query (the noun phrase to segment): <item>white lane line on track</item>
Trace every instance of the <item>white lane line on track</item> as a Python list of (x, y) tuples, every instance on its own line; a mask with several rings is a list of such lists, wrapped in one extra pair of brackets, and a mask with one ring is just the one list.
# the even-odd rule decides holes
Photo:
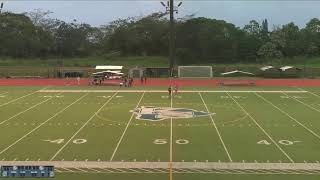
[(8, 103), (1, 104), (0, 107), (2, 107), (11, 103), (19, 100), (34, 94), (44, 90), (49, 87), (45, 87), (45, 88), (35, 91), (26, 95), (20, 97), (7, 102)]
[[(128, 128), (131, 123), (132, 120), (134, 116), (134, 113), (132, 113), (132, 114), (122, 134), (122, 135), (119, 140), (116, 146), (110, 159), (110, 161), (113, 161), (113, 159), (123, 139)], [(145, 93), (144, 91), (140, 98), (136, 106), (136, 108), (138, 108), (145, 94)]]
[[(228, 157), (230, 162), (232, 162), (232, 159), (228, 150), (225, 144), (219, 131), (217, 127), (211, 114), (209, 116), (212, 122), (212, 124), (213, 124), (218, 135), (222, 145), (223, 145), (223, 147)], [(209, 109), (208, 109), (207, 105), (204, 100), (201, 93), (199, 91), (199, 95), (208, 113), (210, 113)]]
[(66, 146), (75, 138), (88, 123), (95, 117), (96, 117), (96, 115), (100, 113), (100, 112), (113, 98), (114, 97), (119, 93), (117, 92), (115, 92), (110, 99), (103, 104), (89, 119), (80, 127), (76, 133), (74, 133), (72, 137), (59, 149), (51, 158), (50, 161), (52, 161)]
[(241, 108), (244, 113), (248, 115), (249, 118), (250, 116), (250, 118), (260, 129), (273, 143), (287, 158), (291, 163), (294, 163), (293, 159), (280, 147), (277, 143), (264, 129), (251, 115), (251, 114), (248, 113), (238, 101), (236, 101), (227, 91), (227, 95)]
[(40, 125), (36, 127), (20, 138), (6, 148), (1, 151), (0, 154), (2, 154), (16, 144), (22, 140), (35, 131), (45, 124), (49, 121), (57, 116), (69, 108), (76, 103), (82, 99), (89, 94), (87, 92), (86, 94), (82, 96), (66, 107), (55, 114), (45, 121), (40, 124)]
[(319, 139), (320, 139), (320, 135), (319, 135), (307, 127), (296, 119), (283, 110), (281, 109), (277, 106), (273, 104), (273, 103), (262, 96), (256, 93), (254, 94), (259, 97), (263, 100), (271, 105), (285, 115), (294, 121), (306, 130), (310, 132), (312, 134)]

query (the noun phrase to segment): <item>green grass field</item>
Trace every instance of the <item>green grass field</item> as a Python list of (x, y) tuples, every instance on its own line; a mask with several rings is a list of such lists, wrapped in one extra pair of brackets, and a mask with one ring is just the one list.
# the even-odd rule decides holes
[[(146, 89), (138, 88), (128, 89), (81, 87), (45, 87), (8, 87), (0, 87), (0, 164), (9, 162), (26, 163), (49, 161), (56, 164), (65, 163), (76, 164), (76, 167), (56, 167), (56, 179), (153, 179), (157, 180), (170, 179), (170, 171), (173, 179), (244, 179), (248, 180), (261, 179), (266, 180), (277, 179), (318, 179), (320, 174), (320, 152), (320, 92), (318, 88), (307, 88), (283, 87), (265, 88), (253, 87), (187, 88), (171, 99), (165, 89), (151, 88)], [(189, 109), (217, 114), (190, 118), (169, 118), (159, 121), (138, 120), (131, 110), (144, 106), (150, 106)], [(77, 166), (81, 163), (103, 163), (107, 166), (88, 168)], [(128, 164), (126, 168), (112, 167), (117, 163)], [(258, 167), (267, 167), (261, 169), (257, 168), (251, 169), (245, 168), (252, 163)], [(224, 168), (229, 164), (232, 164), (240, 168)], [(300, 168), (290, 169), (292, 164), (297, 164)], [(150, 163), (160, 168), (148, 167)], [(318, 168), (310, 169), (311, 165)], [(142, 168), (134, 164), (141, 164)], [(171, 169), (169, 163), (173, 162)]]

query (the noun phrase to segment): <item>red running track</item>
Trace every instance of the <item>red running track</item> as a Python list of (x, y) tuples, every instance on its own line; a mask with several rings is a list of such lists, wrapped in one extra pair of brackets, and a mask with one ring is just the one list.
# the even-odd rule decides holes
[[(254, 82), (258, 86), (311, 86), (309, 87), (316, 86), (320, 86), (320, 79), (268, 79), (246, 80), (224, 80), (218, 79), (220, 80), (214, 79), (148, 79), (146, 84), (143, 84), (143, 86), (167, 86), (171, 85), (186, 86), (219, 86), (220, 82), (229, 83), (242, 83), (244, 84)], [(62, 79), (0, 79), (0, 86), (78, 86), (78, 83), (76, 79), (68, 79), (70, 80)], [(89, 79), (81, 79), (79, 86), (89, 86)], [(133, 84), (135, 86), (142, 86), (140, 80), (135, 80)], [(118, 85), (120, 81), (108, 81), (108, 84)]]

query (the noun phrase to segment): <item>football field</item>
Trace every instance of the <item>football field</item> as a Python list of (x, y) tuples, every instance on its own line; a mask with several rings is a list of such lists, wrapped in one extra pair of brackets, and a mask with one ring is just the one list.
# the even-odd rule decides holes
[(320, 174), (320, 89), (314, 88), (282, 87), (267, 88), (255, 87), (243, 87), (183, 89), (176, 95), (170, 96), (164, 88), (136, 88), (128, 89), (124, 88), (54, 87), (0, 87), (0, 164), (55, 164), (57, 179), (87, 179), (91, 176), (100, 179), (116, 177), (122, 179), (229, 179), (276, 179), (291, 178), (316, 179)]

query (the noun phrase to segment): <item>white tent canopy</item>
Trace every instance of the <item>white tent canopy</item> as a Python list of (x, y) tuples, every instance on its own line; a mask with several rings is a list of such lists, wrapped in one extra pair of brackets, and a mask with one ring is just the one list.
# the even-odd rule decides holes
[(224, 72), (226, 73), (221, 73), (221, 75), (227, 75), (239, 73), (241, 74), (254, 75), (253, 73), (243, 71), (235, 70), (236, 71)]
[(123, 68), (123, 66), (119, 66), (107, 65), (99, 65), (94, 68), (97, 70), (116, 70), (121, 71)]
[(285, 67), (281, 67), (280, 70), (285, 71), (289, 69), (293, 69), (295, 67), (291, 66), (283, 66)]
[(265, 66), (261, 68), (260, 69), (260, 70), (264, 71), (275, 68), (272, 66)]

